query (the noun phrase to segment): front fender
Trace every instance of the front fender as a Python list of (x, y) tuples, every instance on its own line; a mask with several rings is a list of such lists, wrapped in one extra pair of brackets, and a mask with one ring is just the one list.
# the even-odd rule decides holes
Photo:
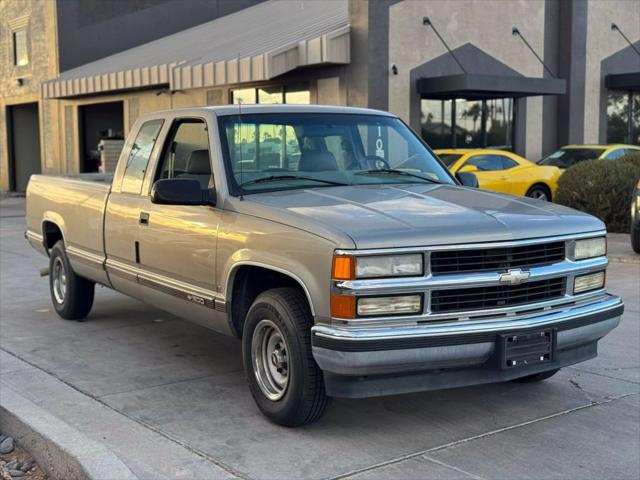
[(313, 290), (318, 288), (312, 278), (305, 276), (306, 280), (297, 275), (294, 271), (304, 271), (304, 267), (300, 264), (293, 268), (281, 259), (272, 258), (265, 264), (263, 260), (253, 259), (254, 255), (248, 255), (248, 258), (244, 258), (230, 265), (226, 269), (226, 281), (225, 283), (228, 287), (225, 293), (225, 298), (227, 302), (231, 301), (230, 295), (231, 291), (230, 287), (234, 282), (236, 274), (242, 266), (254, 266), (263, 268), (281, 273), (290, 277), (298, 283), (304, 291), (308, 301), (312, 315), (316, 317), (316, 311), (310, 289), (307, 285), (311, 284)]
[(217, 275), (220, 291), (226, 300), (230, 301), (235, 274), (240, 267), (247, 265), (263, 267), (287, 275), (299, 283), (307, 296), (314, 318), (328, 318), (330, 314), (330, 302), (331, 268), (333, 253), (337, 246), (333, 242), (300, 229), (275, 222), (233, 212), (226, 212), (220, 224), (218, 235), (217, 264)]

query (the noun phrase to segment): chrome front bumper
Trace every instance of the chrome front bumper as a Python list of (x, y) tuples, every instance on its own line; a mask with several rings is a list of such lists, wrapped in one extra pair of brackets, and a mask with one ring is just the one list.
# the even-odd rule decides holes
[[(333, 396), (360, 397), (410, 392), (508, 380), (577, 363), (595, 357), (597, 341), (618, 325), (624, 308), (622, 300), (610, 294), (595, 302), (517, 319), (503, 319), (487, 322), (453, 322), (404, 327), (377, 327), (360, 329), (317, 325), (312, 328), (313, 356), (324, 373), (328, 393)], [(491, 360), (496, 355), (496, 341), (499, 334), (528, 332), (548, 328), (555, 329), (557, 333), (556, 357), (553, 362), (507, 371), (493, 367)]]

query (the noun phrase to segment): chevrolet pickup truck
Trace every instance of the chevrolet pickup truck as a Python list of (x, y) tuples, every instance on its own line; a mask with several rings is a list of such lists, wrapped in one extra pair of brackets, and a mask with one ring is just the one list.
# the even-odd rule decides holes
[(66, 319), (84, 319), (90, 312), (98, 283), (242, 341), (243, 362), (250, 390), (260, 410), (278, 425), (297, 426), (320, 419), (331, 397), (368, 397), (507, 381), (531, 382), (546, 379), (562, 368), (597, 356), (597, 342), (620, 323), (623, 302), (605, 290), (606, 245), (604, 224), (592, 216), (548, 202), (477, 190), (473, 173), (451, 175), (429, 148), (400, 119), (386, 112), (355, 108), (308, 106), (233, 106), (173, 110), (146, 115), (133, 124), (112, 179), (104, 176), (33, 176), (27, 186), (27, 240), (48, 257), (51, 298), (57, 314)]

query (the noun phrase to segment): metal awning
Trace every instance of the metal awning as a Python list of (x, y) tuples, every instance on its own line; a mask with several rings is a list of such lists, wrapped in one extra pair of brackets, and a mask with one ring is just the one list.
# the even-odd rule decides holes
[(64, 72), (58, 78), (42, 83), (42, 98), (61, 98), (128, 90), (167, 86), (172, 90), (187, 89), (268, 80), (302, 66), (325, 64), (346, 64), (350, 62), (350, 30), (347, 0), (304, 1), (300, 0), (270, 0), (206, 23)]
[(425, 77), (418, 79), (417, 86), (418, 93), (422, 98), (439, 99), (463, 98), (471, 100), (512, 97), (524, 97), (546, 95), (561, 95), (566, 93), (566, 83), (565, 79), (545, 78), (536, 78), (520, 76), (496, 75), (466, 73), (433, 77)]
[(620, 90), (629, 90), (640, 91), (640, 72), (631, 72), (633, 73), (611, 74), (605, 76), (605, 85), (607, 89)]

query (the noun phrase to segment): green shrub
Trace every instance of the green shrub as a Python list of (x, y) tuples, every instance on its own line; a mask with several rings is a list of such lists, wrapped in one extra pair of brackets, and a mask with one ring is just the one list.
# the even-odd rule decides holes
[(586, 212), (600, 218), (607, 226), (608, 231), (629, 233), (630, 219), (630, 203), (633, 190), (640, 176), (640, 154), (634, 153), (614, 161), (596, 160), (583, 161), (568, 169), (563, 173), (558, 182), (558, 190), (554, 201), (572, 208)]

